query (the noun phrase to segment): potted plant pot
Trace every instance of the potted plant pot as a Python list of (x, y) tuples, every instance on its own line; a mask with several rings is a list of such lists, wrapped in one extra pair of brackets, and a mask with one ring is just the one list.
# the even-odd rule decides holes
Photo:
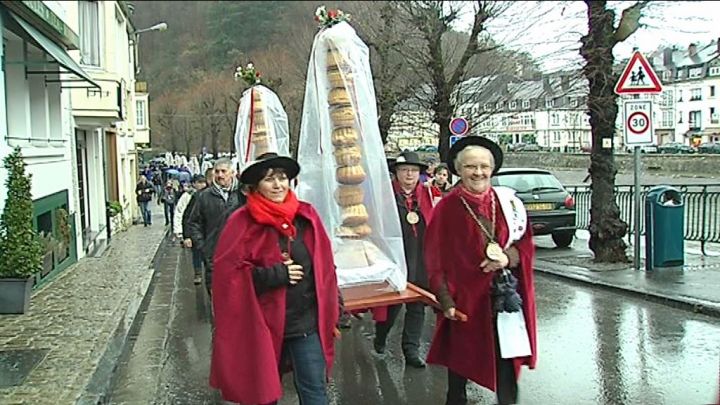
[(29, 306), (30, 301), (33, 277), (23, 279), (0, 278), (0, 314), (22, 314), (26, 312)]

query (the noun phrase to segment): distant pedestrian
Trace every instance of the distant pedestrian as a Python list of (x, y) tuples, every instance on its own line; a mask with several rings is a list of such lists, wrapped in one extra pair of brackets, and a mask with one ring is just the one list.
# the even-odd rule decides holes
[(149, 202), (152, 201), (152, 196), (154, 192), (153, 185), (148, 181), (146, 177), (141, 175), (138, 182), (136, 186), (136, 200), (139, 204), (144, 225), (146, 227), (152, 224), (152, 217), (149, 205)]
[[(198, 285), (202, 283), (202, 270), (203, 266), (202, 253), (197, 247), (193, 245), (190, 233), (189, 222), (192, 211), (196, 200), (195, 195), (207, 187), (207, 183), (205, 177), (200, 175), (193, 176), (193, 187), (181, 196), (176, 207), (175, 231), (177, 238), (182, 238), (184, 247), (192, 250), (192, 262), (194, 273), (194, 284)], [(178, 222), (179, 224), (180, 235), (178, 235)]]
[(165, 222), (165, 226), (170, 226), (169, 234), (173, 235), (172, 234), (174, 226), (174, 211), (177, 200), (177, 190), (174, 186), (173, 181), (168, 181), (165, 186), (163, 190), (161, 199), (164, 205)]
[(441, 163), (436, 166), (433, 172), (434, 176), (426, 184), (430, 189), (433, 199), (433, 206), (437, 205), (441, 198), (451, 190), (451, 186), (448, 180), (449, 176), (449, 170), (447, 164)]
[(246, 404), (275, 404), (283, 395), (282, 373), (292, 370), (300, 405), (328, 405), (327, 382), (333, 363), (336, 327), (341, 309), (331, 242), (317, 212), (310, 204), (298, 201), (289, 184), (301, 170), (295, 160), (268, 152), (243, 171), (241, 180), (249, 189), (247, 205), (231, 215), (219, 239), (215, 259), (215, 273), (212, 298), (215, 318), (210, 384), (221, 391), (224, 400)]
[(153, 176), (152, 182), (157, 200), (158, 205), (162, 204), (161, 198), (163, 189), (163, 178), (162, 173), (160, 170), (156, 170), (154, 175)]

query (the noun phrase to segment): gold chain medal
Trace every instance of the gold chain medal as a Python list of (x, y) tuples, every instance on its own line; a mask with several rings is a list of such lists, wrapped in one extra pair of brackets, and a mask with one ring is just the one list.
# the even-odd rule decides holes
[(409, 224), (413, 225), (417, 224), (420, 220), (420, 218), (416, 211), (411, 211), (406, 215), (406, 219)]
[(488, 243), (485, 252), (487, 258), (493, 261), (501, 261), (504, 254), (504, 251), (498, 243), (493, 241)]

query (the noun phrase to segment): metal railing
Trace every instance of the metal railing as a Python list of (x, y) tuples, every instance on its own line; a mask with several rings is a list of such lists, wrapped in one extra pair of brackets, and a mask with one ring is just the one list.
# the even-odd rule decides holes
[[(683, 198), (685, 223), (684, 236), (685, 240), (701, 242), (701, 250), (705, 255), (705, 243), (710, 242), (720, 243), (720, 184), (684, 185), (667, 184), (680, 190)], [(589, 185), (571, 185), (566, 187), (576, 201), (576, 224), (579, 229), (589, 229), (590, 219), (591, 191)], [(634, 212), (633, 185), (616, 185), (615, 190), (615, 198), (620, 210), (621, 219), (629, 225), (627, 237), (628, 243), (632, 244), (632, 236), (634, 232)], [(656, 185), (643, 185), (640, 192), (642, 203), (640, 209), (640, 233), (645, 234), (645, 198), (649, 189)]]

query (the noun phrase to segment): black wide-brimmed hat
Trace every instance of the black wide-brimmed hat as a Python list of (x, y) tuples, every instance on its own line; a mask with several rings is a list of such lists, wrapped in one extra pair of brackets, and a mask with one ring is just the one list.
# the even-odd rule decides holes
[(466, 136), (454, 143), (449, 152), (448, 157), (446, 162), (451, 173), (455, 175), (459, 175), (455, 167), (454, 163), (457, 156), (462, 150), (471, 145), (479, 146), (489, 150), (493, 156), (495, 165), (494, 169), (492, 173), (494, 176), (501, 167), (503, 162), (503, 152), (499, 145), (487, 138), (479, 136)]
[(418, 154), (414, 152), (408, 151), (404, 151), (397, 156), (391, 163), (389, 163), (391, 171), (394, 171), (397, 165), (411, 165), (418, 166), (422, 172), (428, 168), (428, 167), (425, 163), (421, 161)]
[(279, 155), (273, 152), (269, 152), (260, 156), (243, 170), (240, 179), (241, 183), (248, 185), (254, 185), (259, 183), (266, 174), (268, 169), (272, 169), (279, 168), (284, 170), (290, 180), (294, 179), (300, 171), (300, 167), (296, 160), (289, 157)]

